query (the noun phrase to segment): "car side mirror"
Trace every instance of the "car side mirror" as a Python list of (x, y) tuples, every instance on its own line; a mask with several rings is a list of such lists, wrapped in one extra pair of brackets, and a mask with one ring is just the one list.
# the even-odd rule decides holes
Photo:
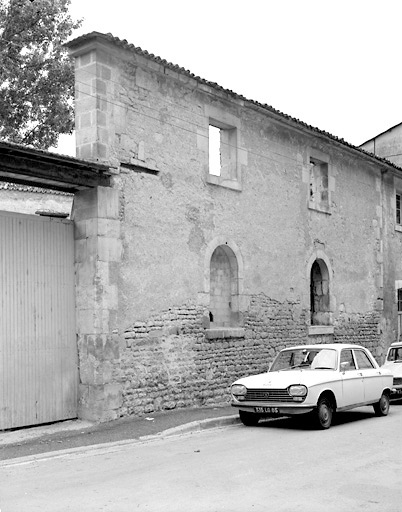
[(341, 362), (340, 367), (341, 371), (344, 372), (349, 368), (350, 364), (349, 362)]

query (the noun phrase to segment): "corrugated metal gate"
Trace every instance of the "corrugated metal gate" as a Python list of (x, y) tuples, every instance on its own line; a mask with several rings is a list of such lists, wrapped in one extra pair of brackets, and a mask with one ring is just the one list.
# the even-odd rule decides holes
[(73, 222), (55, 218), (31, 216), (5, 212), (0, 213), (0, 429), (38, 424), (76, 417), (78, 376), (75, 319), (74, 276), (74, 249)]

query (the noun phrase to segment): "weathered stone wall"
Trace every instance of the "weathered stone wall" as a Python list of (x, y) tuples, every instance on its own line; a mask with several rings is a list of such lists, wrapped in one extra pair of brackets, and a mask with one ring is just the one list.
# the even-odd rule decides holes
[(378, 362), (382, 363), (382, 357), (384, 354), (384, 348), (381, 343), (381, 314), (377, 311), (362, 314), (350, 315), (340, 315), (336, 324), (334, 334), (334, 341), (338, 343), (355, 343), (364, 346), (370, 350)]
[(122, 402), (121, 384), (114, 379), (113, 374), (114, 368), (119, 365), (121, 340), (117, 327), (118, 293), (118, 268), (121, 257), (121, 249), (118, 192), (111, 188), (98, 187), (94, 189), (80, 191), (75, 196), (72, 215), (75, 225), (76, 312), (77, 330), (77, 340), (79, 363), (79, 390), (78, 411), (81, 418), (93, 421), (99, 420), (104, 421), (114, 419), (119, 415)]
[(116, 380), (121, 381), (123, 390), (123, 404), (121, 415), (134, 414), (139, 415), (159, 410), (201, 405), (215, 405), (229, 402), (229, 387), (232, 382), (242, 376), (266, 371), (278, 351), (290, 344), (302, 344), (307, 342), (307, 332), (305, 322), (305, 312), (301, 311), (300, 304), (287, 303), (281, 304), (261, 294), (251, 298), (250, 307), (244, 323), (244, 336), (237, 338), (226, 337), (222, 338), (206, 339), (203, 321), (203, 308), (192, 304), (170, 309), (146, 322), (135, 322), (124, 334), (126, 349), (121, 351), (121, 365), (115, 372)]
[(308, 337), (306, 321), (309, 312), (301, 309), (300, 304), (290, 302), (280, 303), (262, 294), (252, 296), (244, 324), (245, 330), (242, 338), (228, 338), (206, 339), (203, 323), (203, 309), (193, 304), (172, 308), (146, 322), (136, 322), (124, 333), (125, 348), (121, 350), (121, 365), (115, 368), (115, 378), (122, 383), (123, 395), (122, 415), (141, 415), (163, 410), (186, 407), (224, 404), (230, 401), (229, 385), (240, 377), (266, 371), (278, 351), (288, 346), (316, 342), (356, 343), (365, 346), (377, 357), (380, 343), (380, 316), (378, 312), (350, 316), (342, 315), (336, 323), (333, 336)]

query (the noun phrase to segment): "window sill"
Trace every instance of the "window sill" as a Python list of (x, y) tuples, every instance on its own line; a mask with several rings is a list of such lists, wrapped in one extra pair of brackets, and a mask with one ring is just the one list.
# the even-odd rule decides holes
[(333, 334), (334, 332), (334, 327), (332, 326), (328, 326), (312, 325), (314, 326), (309, 326), (308, 330), (308, 334), (311, 335), (318, 335)]
[(318, 211), (316, 212), (324, 213), (330, 215), (331, 215), (331, 212), (329, 207), (319, 207), (317, 206), (313, 203), (309, 203), (308, 208), (311, 210)]
[(222, 177), (209, 174), (206, 179), (207, 183), (238, 191), (242, 190), (241, 184), (236, 180), (223, 179)]
[(221, 327), (223, 328), (207, 329), (205, 331), (206, 339), (212, 339), (233, 338), (245, 338), (245, 328), (239, 328)]
[(402, 225), (395, 225), (395, 231), (402, 232)]

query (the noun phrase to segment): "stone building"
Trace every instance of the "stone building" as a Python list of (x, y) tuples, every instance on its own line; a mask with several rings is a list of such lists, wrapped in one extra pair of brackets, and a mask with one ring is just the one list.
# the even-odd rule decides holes
[[(113, 187), (87, 191), (74, 200), (76, 212), (90, 207), (93, 217), (102, 209), (105, 219), (91, 217), (76, 223), (77, 259), (83, 262), (77, 285), (80, 374), (80, 416), (103, 419), (132, 414), (139, 415), (162, 409), (228, 402), (228, 384), (242, 375), (266, 370), (276, 351), (287, 345), (311, 342), (352, 341), (370, 348), (381, 363), (385, 350), (397, 335), (397, 290), (402, 282), (401, 234), (396, 221), (395, 189), (402, 178), (402, 170), (390, 161), (375, 156), (263, 104), (246, 99), (109, 34), (91, 33), (68, 43), (76, 67), (76, 132), (78, 157), (106, 164), (114, 169)], [(95, 253), (103, 253), (102, 262), (94, 263)]]
[[(16, 251), (7, 253), (10, 269), (15, 270), (15, 288), (21, 291), (19, 266), (27, 265), (26, 276), (38, 267), (29, 254), (40, 254), (42, 268), (54, 270), (65, 260), (67, 270), (59, 273), (67, 295), (60, 294), (59, 275), (47, 279), (44, 270), (31, 290), (34, 301), (46, 283), (53, 291), (40, 299), (49, 311), (59, 307), (59, 314), (44, 337), (44, 370), (36, 377), (47, 390), (46, 375), (56, 376), (66, 360), (60, 356), (57, 368), (51, 361), (54, 340), (59, 338), (57, 321), (62, 322), (69, 340), (69, 385), (62, 379), (59, 389), (68, 391), (67, 413), (52, 420), (77, 416), (102, 421), (131, 414), (140, 415), (163, 409), (228, 403), (230, 383), (242, 375), (264, 371), (280, 348), (294, 344), (350, 341), (366, 345), (381, 363), (386, 349), (398, 334), (402, 283), (400, 207), (397, 190), (402, 190), (402, 169), (391, 162), (266, 106), (238, 95), (110, 35), (92, 33), (71, 41), (68, 45), (76, 66), (76, 122), (77, 160), (0, 145), (0, 179), (29, 185), (48, 186), (74, 195), (71, 220), (27, 218), (0, 214), (3, 236), (24, 224), (23, 239), (29, 242), (23, 258), (15, 258)], [(27, 362), (19, 352), (15, 360), (15, 372)], [(38, 402), (33, 399), (33, 421), (39, 422)], [(18, 317), (3, 299), (10, 322)], [(33, 331), (20, 322), (16, 334)], [(60, 231), (69, 239), (65, 249), (58, 237)], [(7, 277), (7, 285), (14, 294), (12, 278)], [(10, 339), (3, 326), (1, 341)]]
[[(362, 144), (360, 148), (377, 156), (388, 160), (400, 167), (402, 166), (402, 123), (399, 123), (374, 137)], [(389, 232), (393, 241), (392, 246), (398, 255), (398, 242), (402, 232), (402, 180), (400, 174), (394, 174), (390, 200), (391, 214), (394, 224), (393, 228)], [(402, 330), (402, 277), (398, 257), (396, 256), (395, 270), (396, 274), (395, 289), (396, 311), (397, 322), (396, 329), (396, 338), (400, 341)]]

